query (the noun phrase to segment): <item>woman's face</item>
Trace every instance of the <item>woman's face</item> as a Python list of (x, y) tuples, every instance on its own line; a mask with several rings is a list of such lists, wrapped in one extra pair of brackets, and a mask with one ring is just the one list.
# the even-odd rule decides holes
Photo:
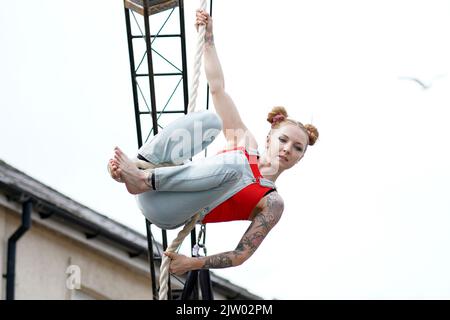
[(272, 133), (268, 136), (266, 151), (271, 163), (278, 164), (280, 169), (284, 170), (293, 167), (303, 156), (308, 142), (308, 138), (304, 130), (293, 124), (288, 123), (281, 126), (280, 128), (272, 129)]

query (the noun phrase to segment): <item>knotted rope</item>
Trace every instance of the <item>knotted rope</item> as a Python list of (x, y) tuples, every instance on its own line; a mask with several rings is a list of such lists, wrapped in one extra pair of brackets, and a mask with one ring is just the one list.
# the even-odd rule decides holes
[[(199, 26), (199, 31), (198, 35), (197, 48), (194, 60), (194, 68), (192, 86), (191, 86), (188, 110), (189, 113), (195, 112), (196, 105), (196, 101), (198, 94), (199, 81), (201, 69), (203, 51), (205, 40), (206, 26)], [(159, 292), (159, 300), (167, 300), (169, 273), (169, 268), (171, 259), (163, 254), (160, 270), (160, 276), (159, 281), (160, 285)], [(194, 229), (197, 222), (201, 217), (200, 213), (196, 213), (196, 215), (188, 222), (165, 251), (171, 252), (175, 252), (182, 243), (186, 236)], [(200, 0), (200, 9), (205, 10), (207, 9), (207, 0)]]

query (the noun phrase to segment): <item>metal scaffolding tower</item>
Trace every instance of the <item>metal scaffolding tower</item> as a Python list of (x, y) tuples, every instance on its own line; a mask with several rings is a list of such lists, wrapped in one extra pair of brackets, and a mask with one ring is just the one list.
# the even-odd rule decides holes
[[(124, 3), (133, 96), (137, 135), (139, 149), (152, 135), (157, 134), (164, 126), (182, 115), (187, 114), (189, 100), (186, 51), (185, 23), (184, 18), (184, 0), (125, 0)], [(148, 250), (153, 296), (157, 300), (155, 260), (161, 260), (161, 255), (155, 255), (154, 248), (154, 239), (151, 228), (151, 224), (146, 218), (146, 225), (148, 244)], [(190, 278), (190, 297), (198, 300), (198, 283)], [(167, 230), (162, 230), (163, 251), (167, 249)], [(196, 230), (191, 231), (191, 247), (196, 244)], [(170, 287), (169, 283), (168, 299), (175, 298)], [(202, 291), (203, 299), (208, 299), (207, 295)], [(209, 99), (207, 94), (206, 105), (208, 110)], [(156, 33), (150, 32), (157, 29)]]

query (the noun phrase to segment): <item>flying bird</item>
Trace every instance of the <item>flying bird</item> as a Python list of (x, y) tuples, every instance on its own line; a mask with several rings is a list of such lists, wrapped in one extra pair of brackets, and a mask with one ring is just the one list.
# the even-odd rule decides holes
[(420, 85), (421, 86), (423, 90), (425, 90), (429, 89), (432, 85), (433, 81), (444, 77), (448, 74), (440, 74), (430, 79), (432, 80), (426, 81), (422, 80), (418, 78), (412, 77), (399, 77), (400, 80), (408, 80), (413, 81)]

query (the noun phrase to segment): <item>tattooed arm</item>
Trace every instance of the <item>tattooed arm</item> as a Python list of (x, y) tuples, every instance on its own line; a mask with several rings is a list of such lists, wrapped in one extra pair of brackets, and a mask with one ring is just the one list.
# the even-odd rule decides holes
[(282, 199), (277, 192), (271, 192), (265, 199), (261, 212), (254, 217), (250, 225), (237, 246), (235, 250), (222, 253), (206, 257), (192, 258), (173, 253), (165, 254), (172, 258), (170, 269), (171, 273), (182, 274), (190, 270), (220, 268), (224, 268), (241, 265), (255, 252), (266, 236), (279, 220), (282, 214), (284, 208), (284, 204)]

